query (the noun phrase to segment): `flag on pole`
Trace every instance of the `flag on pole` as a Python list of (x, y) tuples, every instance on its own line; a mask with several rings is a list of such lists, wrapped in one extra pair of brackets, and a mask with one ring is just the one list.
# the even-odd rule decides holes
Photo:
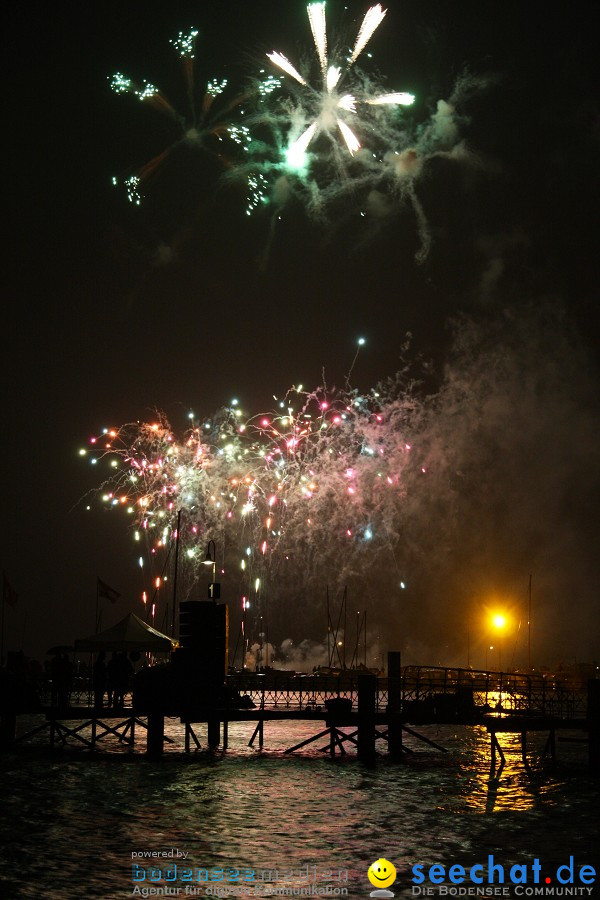
[(12, 607), (16, 606), (18, 599), (18, 595), (9, 582), (7, 578), (5, 573), (3, 571), (3, 601), (7, 603)]
[(121, 596), (121, 594), (109, 586), (98, 577), (97, 580), (97, 591), (98, 597), (108, 599), (111, 603), (115, 603)]

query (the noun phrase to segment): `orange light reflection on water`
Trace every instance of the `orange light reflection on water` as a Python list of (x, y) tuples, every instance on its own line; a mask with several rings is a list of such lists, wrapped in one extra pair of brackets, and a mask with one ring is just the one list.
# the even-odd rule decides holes
[(460, 743), (469, 760), (462, 787), (462, 800), (469, 810), (488, 814), (503, 812), (531, 812), (564, 802), (565, 778), (551, 769), (550, 758), (543, 755), (548, 735), (545, 731), (527, 733), (526, 756), (529, 772), (525, 766), (522, 755), (521, 738), (520, 733), (497, 733), (497, 739), (506, 760), (501, 768), (501, 757), (496, 751), (495, 772), (491, 768), (491, 736), (484, 726), (461, 729)]

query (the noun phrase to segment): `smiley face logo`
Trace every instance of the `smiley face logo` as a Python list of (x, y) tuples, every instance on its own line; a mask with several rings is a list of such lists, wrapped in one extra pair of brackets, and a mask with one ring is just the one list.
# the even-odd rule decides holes
[(393, 884), (396, 879), (396, 868), (387, 860), (381, 857), (371, 865), (368, 870), (368, 877), (371, 884), (377, 888), (386, 888)]

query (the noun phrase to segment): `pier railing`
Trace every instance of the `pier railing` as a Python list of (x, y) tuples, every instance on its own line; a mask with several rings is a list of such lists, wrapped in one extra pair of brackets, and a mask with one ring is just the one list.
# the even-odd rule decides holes
[[(449, 708), (451, 697), (461, 710), (471, 710), (477, 713), (504, 716), (524, 715), (568, 719), (581, 719), (586, 717), (587, 690), (585, 684), (545, 675), (426, 666), (407, 666), (402, 669), (399, 687), (401, 704), (404, 711), (420, 709), (424, 710), (431, 704), (441, 705), (445, 701)], [(302, 676), (281, 672), (229, 675), (227, 681), (229, 687), (243, 695), (249, 696), (256, 707), (270, 709), (302, 709), (323, 707), (326, 700), (335, 697), (351, 699), (353, 709), (357, 706), (359, 672), (353, 670), (334, 675), (317, 674)], [(375, 702), (377, 711), (386, 711), (388, 704), (388, 678), (378, 677)]]
[[(587, 684), (553, 675), (533, 673), (503, 672), (432, 666), (405, 666), (400, 671), (400, 677), (395, 683), (396, 698), (405, 717), (414, 714), (422, 718), (432, 712), (438, 721), (447, 711), (452, 719), (477, 715), (547, 717), (578, 720), (586, 718)], [(277, 710), (324, 710), (326, 701), (336, 697), (350, 700), (352, 709), (357, 710), (360, 670), (343, 670), (338, 674), (324, 674), (300, 675), (281, 671), (235, 674), (227, 676), (227, 685), (232, 694), (250, 698), (255, 708)], [(93, 697), (87, 678), (74, 679), (69, 700), (72, 706), (90, 705)], [(376, 683), (375, 708), (377, 712), (386, 712), (389, 704), (388, 677), (378, 677)], [(45, 684), (39, 692), (42, 706), (51, 706), (51, 684)]]

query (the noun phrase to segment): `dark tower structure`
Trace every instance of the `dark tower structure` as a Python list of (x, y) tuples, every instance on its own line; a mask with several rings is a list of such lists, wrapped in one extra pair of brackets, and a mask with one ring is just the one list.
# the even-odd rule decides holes
[(180, 647), (173, 653), (173, 674), (183, 714), (195, 708), (216, 706), (223, 693), (228, 667), (228, 608), (226, 604), (218, 604), (214, 601), (192, 601), (181, 601), (179, 609), (179, 635)]

